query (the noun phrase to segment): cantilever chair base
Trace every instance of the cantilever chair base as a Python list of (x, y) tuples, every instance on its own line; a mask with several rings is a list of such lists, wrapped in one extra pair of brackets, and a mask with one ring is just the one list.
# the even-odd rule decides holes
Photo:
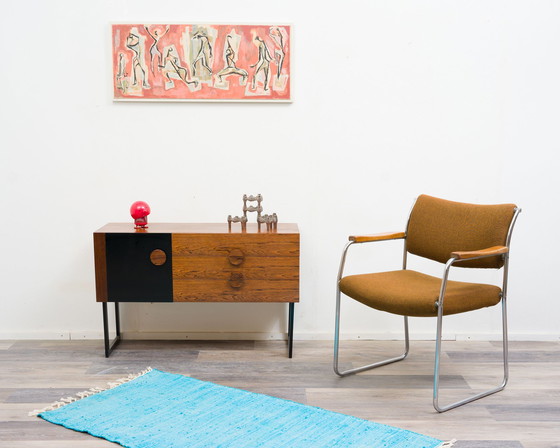
[(351, 369), (342, 372), (339, 367), (339, 345), (340, 340), (339, 336), (340, 328), (340, 303), (341, 293), (339, 288), (337, 286), (337, 294), (336, 317), (335, 328), (334, 351), (334, 361), (333, 365), (334, 371), (338, 376), (342, 377), (376, 368), (382, 366), (403, 360), (406, 358), (409, 352), (409, 341), (408, 320), (407, 316), (404, 316), (405, 342), (405, 350), (402, 355), (359, 367)]
[(499, 386), (444, 406), (439, 406), (439, 385), (441, 349), (442, 329), (442, 312), (438, 313), (437, 331), (436, 340), (435, 359), (433, 393), (433, 405), (436, 411), (440, 413), (444, 412), (493, 394), (502, 391), (505, 387), (508, 381), (509, 376), (508, 355), (507, 309), (505, 297), (502, 300), (502, 339), (503, 369), (504, 373), (502, 382)]

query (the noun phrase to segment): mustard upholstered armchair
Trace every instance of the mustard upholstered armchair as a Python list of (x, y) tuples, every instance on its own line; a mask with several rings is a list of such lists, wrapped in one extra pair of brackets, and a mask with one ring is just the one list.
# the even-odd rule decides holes
[[(409, 349), (408, 316), (437, 317), (433, 396), (433, 406), (440, 413), (502, 390), (508, 381), (507, 311), (506, 305), (510, 236), (520, 210), (515, 204), (479, 205), (447, 201), (422, 194), (416, 201), (410, 214), (405, 232), (388, 233), (375, 235), (351, 236), (343, 252), (337, 282), (336, 312), (334, 354), (334, 370), (340, 377), (353, 374), (402, 360), (407, 356)], [(475, 310), (496, 305), (502, 303), (503, 358), (504, 374), (501, 384), (497, 387), (445, 406), (439, 406), (439, 380), (442, 325), (443, 316)], [(353, 299), (375, 309), (404, 316), (405, 350), (402, 355), (349, 370), (341, 371), (338, 363), (341, 292)], [(404, 239), (403, 269), (394, 271), (343, 276), (345, 262), (349, 247), (355, 244), (384, 241)], [(487, 284), (461, 282), (448, 279), (451, 266), (467, 268), (480, 268), (503, 269), (503, 282), (501, 287)], [(442, 278), (435, 277), (407, 269), (407, 253), (427, 258), (444, 264)]]

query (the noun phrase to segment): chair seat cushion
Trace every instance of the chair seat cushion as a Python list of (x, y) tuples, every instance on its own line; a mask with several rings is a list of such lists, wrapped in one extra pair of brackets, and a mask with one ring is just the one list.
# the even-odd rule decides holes
[[(437, 316), (436, 302), (438, 298), (442, 279), (411, 270), (395, 271), (347, 276), (341, 279), (339, 285), (342, 292), (348, 296), (370, 307), (395, 314), (406, 316)], [(444, 315), (455, 314), (491, 306), (498, 304), (501, 298), (501, 288), (493, 285), (452, 281), (448, 281), (444, 301)]]

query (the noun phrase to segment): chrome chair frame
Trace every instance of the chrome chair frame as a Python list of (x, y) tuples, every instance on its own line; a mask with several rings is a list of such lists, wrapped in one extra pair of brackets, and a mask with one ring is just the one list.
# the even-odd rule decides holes
[[(504, 259), (501, 297), (502, 313), (502, 331), (503, 379), (499, 386), (444, 406), (440, 406), (439, 400), (442, 330), (445, 293), (450, 270), (453, 265), (462, 262), (453, 257), (449, 259), (445, 265), (438, 299), (436, 305), (438, 309), (437, 322), (433, 390), (433, 405), (436, 411), (441, 413), (498, 392), (504, 389), (509, 379), (508, 356), (507, 302), (507, 293), (509, 262), (509, 250), (512, 232), (521, 209), (516, 207), (509, 227), (505, 245), (508, 249), (507, 253), (503, 255)], [(336, 305), (334, 347), (334, 360), (333, 367), (336, 374), (342, 377), (361, 372), (403, 360), (408, 356), (410, 344), (408, 325), (408, 316), (404, 316), (405, 338), (405, 350), (402, 355), (359, 367), (342, 371), (339, 367), (340, 324), (340, 312), (341, 294), (339, 283), (342, 278), (348, 250), (354, 244), (362, 244), (369, 241), (360, 242), (350, 241), (344, 248), (337, 277), (336, 296)], [(411, 214), (409, 214), (404, 238), (392, 238), (379, 241), (387, 241), (397, 239), (404, 239), (403, 270), (407, 269), (407, 250), (406, 239)], [(485, 258), (497, 255), (488, 255), (469, 259)]]
[[(409, 341), (408, 316), (404, 316), (405, 350), (402, 355), (356, 368), (343, 371), (339, 370), (339, 344), (340, 322), (340, 315), (341, 293), (339, 285), (344, 269), (348, 249), (354, 244), (365, 244), (355, 242), (348, 242), (344, 248), (337, 279), (336, 296), (336, 310), (335, 325), (334, 348), (334, 362), (333, 367), (336, 374), (342, 377), (364, 371), (368, 370), (402, 360), (406, 358), (408, 354), (410, 345)], [(406, 269), (406, 251), (403, 263), (403, 269)]]

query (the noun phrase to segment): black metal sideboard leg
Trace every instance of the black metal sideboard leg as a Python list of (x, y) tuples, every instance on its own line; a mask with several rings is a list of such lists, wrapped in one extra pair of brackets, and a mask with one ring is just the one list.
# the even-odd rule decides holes
[(289, 306), (288, 331), (288, 354), (289, 358), (292, 358), (293, 349), (294, 317), (294, 303), (290, 301)]
[(120, 318), (118, 302), (115, 302), (115, 308), (116, 330), (116, 336), (112, 343), (109, 339), (109, 328), (107, 306), (107, 302), (102, 302), (103, 319), (104, 331), (104, 337), (105, 357), (108, 358), (113, 350), (119, 343), (121, 339), (120, 334)]
[(109, 357), (110, 350), (109, 341), (108, 315), (107, 310), (107, 303), (102, 301), (103, 323), (104, 337), (105, 357)]
[(119, 302), (115, 302), (115, 309), (116, 329), (116, 335), (120, 343), (120, 317), (119, 306)]

